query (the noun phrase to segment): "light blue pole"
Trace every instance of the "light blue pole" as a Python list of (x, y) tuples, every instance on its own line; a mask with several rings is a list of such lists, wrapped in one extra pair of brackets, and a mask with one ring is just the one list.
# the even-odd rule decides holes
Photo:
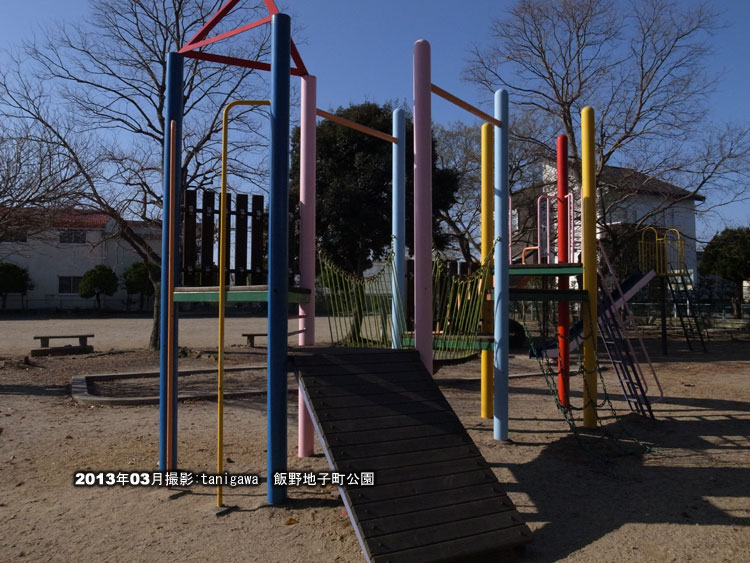
[[(163, 175), (163, 207), (161, 257), (162, 261), (160, 291), (160, 371), (159, 468), (162, 472), (177, 466), (177, 354), (169, 358), (167, 349), (168, 333), (168, 306), (169, 292), (168, 281), (169, 235), (171, 210), (176, 209), (174, 231), (179, 234), (179, 211), (181, 188), (181, 142), (183, 107), (183, 56), (172, 51), (167, 58), (167, 73), (164, 136)], [(172, 120), (176, 122), (176, 140), (175, 201), (170, 201), (170, 157), (172, 148), (170, 130)], [(168, 362), (172, 362), (174, 375), (172, 383), (174, 391), (171, 404), (167, 404), (168, 370)], [(167, 468), (167, 432), (171, 433), (171, 458), (173, 467)], [(174, 256), (171, 256), (175, 273), (180, 271), (179, 251), (176, 244)], [(173, 324), (173, 342), (178, 343), (176, 314)], [(172, 429), (167, 428), (168, 413), (171, 408)]]
[(503, 127), (495, 127), (494, 162), (495, 177), (494, 204), (495, 213), (494, 220), (496, 241), (494, 255), (494, 274), (495, 280), (494, 297), (494, 440), (508, 440), (509, 346), (508, 332), (509, 328), (509, 252), (507, 239), (508, 231), (509, 195), (508, 170), (508, 147), (509, 129), (508, 92), (502, 89), (495, 92), (495, 117), (501, 121)]
[(288, 207), (290, 76), (290, 17), (285, 14), (275, 14), (272, 19), (271, 72), (271, 165), (270, 169), (268, 319), (267, 388), (267, 479), (267, 500), (271, 505), (283, 503), (287, 496), (286, 486), (274, 486), (274, 475), (278, 472), (285, 473), (287, 469), (287, 366), (288, 282), (287, 278), (288, 258)]
[(405, 325), (404, 312), (406, 293), (405, 241), (406, 229), (405, 223), (406, 173), (406, 143), (405, 110), (396, 108), (393, 113), (393, 136), (398, 140), (392, 147), (392, 230), (394, 249), (394, 258), (392, 288), (392, 348), (402, 348), (402, 332)]

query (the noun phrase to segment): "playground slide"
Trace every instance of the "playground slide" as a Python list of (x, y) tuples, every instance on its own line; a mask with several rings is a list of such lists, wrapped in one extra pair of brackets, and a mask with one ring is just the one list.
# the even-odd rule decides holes
[[(631, 299), (656, 276), (656, 272), (652, 270), (644, 274), (637, 272), (633, 273), (620, 284), (622, 291), (622, 296), (616, 291), (612, 293), (611, 300), (606, 301), (613, 303), (609, 308), (616, 310), (620, 308)], [(574, 352), (583, 341), (583, 320), (581, 319), (571, 327), (570, 334), (570, 352)], [(542, 352), (547, 358), (557, 358), (559, 351), (556, 343), (554, 345), (543, 349)], [(598, 309), (598, 316), (600, 319), (607, 310), (607, 306), (600, 301)]]
[[(294, 352), (290, 361), (332, 472), (348, 476), (339, 489), (367, 562), (403, 562), (449, 560), (468, 561), (532, 541), (531, 533), (485, 460), (414, 350), (396, 350), (353, 348), (319, 348)], [(364, 483), (367, 475), (374, 477), (374, 483)]]

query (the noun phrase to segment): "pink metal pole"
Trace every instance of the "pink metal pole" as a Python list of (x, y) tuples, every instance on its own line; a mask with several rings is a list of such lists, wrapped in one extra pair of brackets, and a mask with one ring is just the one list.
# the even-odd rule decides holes
[[(301, 108), (300, 119), (301, 123), (300, 146), (300, 240), (299, 244), (300, 258), (300, 287), (310, 289), (310, 302), (299, 305), (299, 331), (298, 343), (302, 346), (315, 344), (315, 260), (316, 176), (316, 77), (308, 75), (301, 78)], [(314, 431), (311, 418), (303, 399), (302, 394), (298, 392), (298, 457), (310, 457), (314, 452)]]
[[(557, 139), (557, 216), (558, 226), (557, 263), (568, 263), (572, 258), (569, 254), (569, 216), (568, 157), (568, 144), (566, 135), (560, 135)], [(560, 300), (558, 304), (558, 398), (561, 405), (566, 408), (570, 407), (569, 398), (570, 344), (569, 318), (570, 311), (568, 302)], [(563, 275), (559, 277), (558, 288), (566, 291), (569, 287), (569, 278)]]
[(432, 240), (432, 162), (431, 129), (431, 63), (430, 44), (425, 40), (418, 40), (414, 47), (414, 87), (414, 228), (414, 310), (415, 346), (425, 367), (432, 373)]

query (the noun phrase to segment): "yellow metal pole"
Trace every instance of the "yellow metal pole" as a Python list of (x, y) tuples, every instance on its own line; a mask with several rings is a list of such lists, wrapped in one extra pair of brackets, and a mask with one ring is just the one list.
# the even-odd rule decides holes
[[(494, 192), (494, 129), (492, 124), (486, 122), (481, 128), (481, 258), (483, 263), (489, 259), (490, 254), (493, 250), (494, 228), (493, 208)], [(488, 350), (481, 350), (481, 417), (489, 419), (493, 418), (494, 377), (493, 354)], [(487, 301), (485, 296), (481, 296), (483, 305), (481, 329), (483, 333), (494, 333), (493, 305), (491, 301)]]
[[(239, 100), (228, 103), (223, 112), (222, 134), (221, 171), (220, 221), (219, 236), (219, 316), (218, 341), (217, 412), (217, 473), (221, 474), (223, 470), (223, 414), (224, 400), (223, 393), (225, 325), (226, 279), (226, 265), (227, 261), (225, 237), (227, 233), (228, 218), (226, 214), (227, 186), (227, 179), (228, 113), (231, 108), (241, 105), (270, 105), (270, 101), (264, 100)], [(221, 483), (217, 487), (217, 507), (223, 506), (223, 489)]]
[(597, 278), (596, 208), (594, 150), (594, 110), (590, 107), (586, 107), (581, 111), (582, 207), (582, 235), (583, 289), (589, 293), (583, 308), (584, 324), (584, 388), (583, 392), (584, 402), (583, 425), (587, 428), (595, 428), (597, 424), (597, 294), (598, 285)]

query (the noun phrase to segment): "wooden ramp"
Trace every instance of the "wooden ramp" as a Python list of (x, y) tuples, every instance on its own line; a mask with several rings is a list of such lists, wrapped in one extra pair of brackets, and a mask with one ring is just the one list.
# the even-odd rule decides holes
[(290, 359), (332, 471), (344, 474), (374, 472), (374, 486), (348, 485), (340, 488), (349, 515), (367, 560), (373, 562), (464, 561), (530, 542), (531, 533), (481, 454), (414, 350), (390, 350), (343, 348), (313, 348), (295, 352)]

